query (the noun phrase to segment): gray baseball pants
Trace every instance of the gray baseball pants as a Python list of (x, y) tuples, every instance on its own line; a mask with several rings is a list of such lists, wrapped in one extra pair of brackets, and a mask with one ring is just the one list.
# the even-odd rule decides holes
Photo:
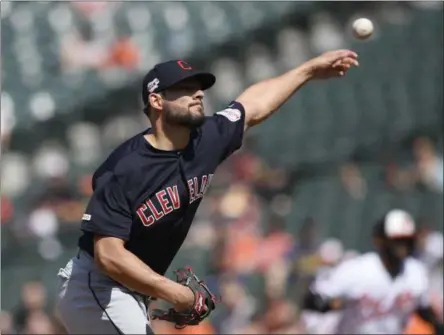
[(57, 309), (58, 315), (69, 334), (153, 334), (150, 325), (148, 309), (149, 299), (126, 288), (105, 275), (96, 265), (92, 257), (84, 251), (80, 251), (70, 260), (65, 267), (60, 269), (58, 275), (59, 283), (57, 301)]

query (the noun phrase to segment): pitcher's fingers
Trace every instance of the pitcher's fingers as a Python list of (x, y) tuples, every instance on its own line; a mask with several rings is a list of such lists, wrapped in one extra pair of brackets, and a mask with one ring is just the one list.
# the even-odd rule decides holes
[(338, 66), (335, 69), (336, 71), (345, 72), (350, 69), (350, 65), (342, 64)]
[(355, 52), (351, 50), (348, 50), (346, 58), (347, 57), (355, 59), (358, 59), (358, 54)]
[(349, 57), (350, 58), (357, 59), (358, 57), (357, 53), (351, 50), (346, 49), (342, 49), (340, 50), (336, 50), (338, 51), (334, 52), (335, 57), (337, 60), (340, 59)]
[(342, 60), (342, 64), (346, 64), (355, 66), (359, 66), (359, 62), (355, 59), (348, 57), (343, 59)]
[(354, 66), (359, 66), (359, 62), (357, 60), (350, 58), (345, 58), (340, 60), (339, 60), (335, 62), (332, 66), (334, 68), (338, 68), (338, 67), (343, 65)]
[(342, 59), (338, 59), (340, 60), (336, 60), (333, 64), (332, 67), (335, 68), (336, 68), (341, 65), (342, 65)]

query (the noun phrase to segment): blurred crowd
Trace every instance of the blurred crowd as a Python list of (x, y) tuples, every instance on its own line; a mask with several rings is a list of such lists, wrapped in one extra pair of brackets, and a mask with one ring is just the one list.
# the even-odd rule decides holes
[[(319, 230), (321, 223), (308, 216), (300, 224), (296, 235), (290, 234), (285, 225), (285, 216), (291, 209), (288, 186), (294, 183), (292, 172), (269, 167), (264, 161), (249, 150), (248, 139), (246, 145), (220, 168), (198, 214), (183, 248), (183, 252), (190, 250), (201, 255), (199, 259), (206, 273), (206, 283), (224, 300), (213, 317), (197, 327), (176, 330), (166, 323), (156, 321), (152, 324), (156, 332), (161, 334), (186, 333), (211, 334), (252, 333), (258, 334), (265, 333), (293, 334), (307, 332), (322, 334), (330, 332), (335, 319), (323, 323), (299, 309), (301, 296), (315, 277), (324, 275), (333, 266), (344, 260), (359, 255), (360, 251), (347, 249), (340, 240), (323, 236)], [(85, 175), (77, 184), (78, 189), (70, 189), (63, 175), (48, 179), (46, 193), (35, 195), (33, 207), (27, 218), (15, 231), (20, 238), (56, 238), (60, 223), (73, 225), (71, 232), (73, 241), (78, 235), (78, 220), (91, 192), (89, 175)], [(20, 302), (14, 309), (1, 312), (1, 334), (60, 334), (63, 330), (54, 313), (53, 297), (47, 295), (44, 283), (31, 281), (23, 285)], [(430, 141), (425, 138), (417, 138), (412, 148), (415, 159), (410, 166), (396, 166), (393, 162), (387, 166), (386, 185), (403, 190), (409, 187), (428, 187), (442, 193), (442, 157), (434, 150)], [(424, 261), (430, 271), (431, 295), (435, 307), (442, 316), (443, 293), (442, 288), (442, 234), (422, 225), (420, 232), (417, 256)], [(345, 188), (354, 196), (361, 196), (366, 182), (359, 174), (359, 168), (352, 164), (346, 164), (339, 171)], [(14, 225), (14, 209), (2, 202), (2, 225)], [(58, 256), (44, 251), (41, 255), (50, 259)], [(410, 327), (422, 327), (415, 323)]]
[[(178, 257), (179, 266), (192, 265), (222, 301), (210, 319), (198, 326), (177, 330), (167, 323), (155, 321), (152, 326), (157, 334), (268, 334), (329, 334), (338, 318), (334, 315), (314, 315), (300, 309), (301, 298), (314, 278), (326, 275), (332, 267), (346, 259), (358, 256), (363, 250), (350, 249), (348, 242), (325, 234), (325, 229), (331, 222), (317, 221), (314, 215), (302, 216), (298, 222), (289, 222), (289, 214), (295, 211), (294, 188), (304, 180), (298, 168), (269, 166), (270, 159), (258, 156), (254, 136), (249, 136), (240, 150), (219, 168)], [(41, 263), (65, 263), (75, 249), (81, 217), (92, 191), (91, 182), (92, 173), (105, 153), (145, 127), (147, 121), (138, 108), (123, 99), (116, 105), (110, 100), (103, 101), (102, 110), (91, 108), (89, 113), (67, 113), (63, 122), (49, 124), (57, 109), (50, 90), (37, 97), (25, 119), (32, 118), (41, 122), (29, 134), (18, 128), (19, 114), (25, 112), (21, 99), (13, 100), (12, 88), (9, 93), (2, 90), (1, 123), (1, 178), (2, 276), (15, 266), (15, 258), (31, 241), (36, 244), (20, 262), (37, 255)], [(143, 6), (117, 11), (123, 2), (76, 2), (51, 7), (45, 18), (58, 39), (53, 45), (59, 64), (51, 70), (62, 72), (74, 89), (85, 84), (86, 73), (95, 72), (110, 88), (123, 72), (132, 73), (158, 60), (153, 46), (157, 43), (148, 28), (157, 19)], [(205, 109), (212, 114), (218, 100), (229, 101), (248, 82), (271, 76), (308, 58), (311, 54), (347, 45), (342, 20), (326, 13), (319, 13), (307, 19), (307, 31), (293, 27), (278, 30), (272, 38), (276, 45), (272, 48), (255, 36), (246, 46), (242, 58), (236, 53), (227, 57), (219, 50), (210, 66), (217, 76), (219, 84), (206, 96)], [(367, 161), (383, 166), (379, 182), (388, 190), (400, 196), (422, 190), (443, 197), (443, 173), (442, 130), (430, 132), (442, 137), (413, 135), (419, 121), (413, 118), (412, 140), (401, 149), (376, 154)], [(19, 296), (2, 284), (2, 299), (16, 297), (0, 315), (0, 334), (64, 334), (54, 310), (51, 283), (26, 277)], [(418, 221), (420, 229), (417, 255), (429, 269), (431, 298), (438, 315), (443, 316), (443, 249), (442, 222)], [(170, 34), (161, 45), (182, 54), (195, 42), (187, 33), (192, 17), (182, 3), (166, 3), (161, 13)], [(346, 162), (326, 163), (350, 198), (364, 202), (375, 195), (359, 161), (348, 157)], [(302, 132), (306, 125), (304, 115), (291, 121), (282, 142), (291, 142), (291, 133), (300, 133), (304, 143), (330, 143), (337, 132), (350, 141), (355, 140), (334, 127), (342, 122), (334, 116), (314, 113), (317, 132)], [(8, 17), (17, 36), (32, 36), (32, 9), (25, 6), (13, 10), (12, 2), (2, 2), (2, 18)], [(38, 40), (22, 38), (19, 44), (25, 48), (17, 54), (32, 57), (19, 59), (24, 83), (39, 85), (38, 77), (27, 72), (43, 55), (33, 51)], [(227, 20), (225, 12), (208, 2), (202, 2), (202, 10), (196, 17), (210, 13), (215, 19), (205, 23), (215, 39), (226, 34)], [(402, 5), (386, 3), (378, 12), (394, 23), (407, 19)], [(113, 30), (115, 12), (125, 17), (131, 31), (131, 40)], [(411, 334), (426, 333), (429, 329), (413, 316), (405, 332)], [(442, 115), (442, 109), (426, 111), (412, 108), (414, 114)], [(430, 1), (412, 2), (413, 7), (439, 7)], [(302, 156), (306, 152), (287, 146), (282, 152)], [(330, 99), (326, 105), (303, 105), (310, 112), (330, 106)], [(245, 15), (245, 25), (254, 21), (254, 15)], [(270, 141), (273, 151), (281, 150), (276, 141)], [(83, 17), (80, 25), (73, 24), (76, 16)], [(324, 200), (315, 199), (312, 211)], [(305, 95), (305, 100), (316, 99), (317, 95)], [(245, 2), (246, 14), (254, 9)], [(374, 128), (377, 140), (382, 128)], [(414, 97), (419, 106), (429, 98), (424, 100)], [(415, 87), (420, 85), (415, 72)], [(387, 112), (382, 104), (381, 113), (378, 117)], [(17, 145), (9, 151), (14, 139)], [(318, 116), (325, 119), (318, 123)], [(428, 220), (437, 218), (432, 214)]]

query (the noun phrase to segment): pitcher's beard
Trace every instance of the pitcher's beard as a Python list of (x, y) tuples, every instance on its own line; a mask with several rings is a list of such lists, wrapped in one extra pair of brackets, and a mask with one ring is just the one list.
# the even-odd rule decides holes
[(205, 120), (205, 115), (202, 113), (193, 113), (188, 108), (186, 113), (175, 112), (173, 111), (168, 111), (165, 115), (165, 121), (171, 125), (181, 126), (186, 127), (192, 129), (202, 126)]

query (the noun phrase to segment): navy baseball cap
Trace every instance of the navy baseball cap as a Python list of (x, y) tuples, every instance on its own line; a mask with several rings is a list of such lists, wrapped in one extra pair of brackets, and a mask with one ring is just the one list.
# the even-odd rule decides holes
[(145, 106), (148, 104), (148, 97), (150, 93), (158, 93), (168, 88), (185, 80), (193, 78), (199, 83), (202, 90), (205, 90), (213, 86), (216, 80), (215, 76), (213, 74), (196, 70), (187, 62), (182, 60), (171, 60), (156, 65), (146, 74), (143, 80), (142, 95), (142, 99)]

